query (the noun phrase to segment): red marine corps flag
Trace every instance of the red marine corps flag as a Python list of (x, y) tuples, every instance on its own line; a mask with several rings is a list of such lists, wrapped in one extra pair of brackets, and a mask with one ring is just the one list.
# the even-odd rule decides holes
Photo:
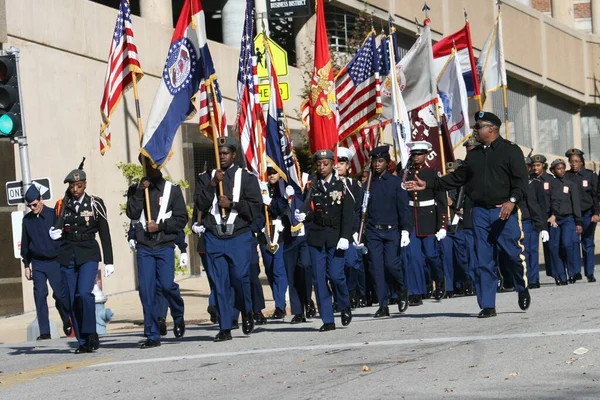
[(309, 98), (302, 105), (304, 115), (308, 117), (308, 133), (311, 152), (323, 149), (333, 149), (338, 143), (337, 108), (334, 77), (328, 43), (323, 6), (323, 1), (316, 0), (316, 11), (317, 17), (315, 41), (314, 69)]

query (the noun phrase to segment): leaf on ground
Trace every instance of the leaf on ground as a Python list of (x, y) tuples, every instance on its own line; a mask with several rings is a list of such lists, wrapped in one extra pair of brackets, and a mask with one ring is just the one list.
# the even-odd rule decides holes
[(329, 369), (330, 374), (331, 373), (335, 373), (337, 371), (334, 367), (333, 369)]
[(370, 370), (370, 369), (367, 365), (363, 365), (362, 367), (362, 371), (369, 372)]
[(520, 374), (517, 372), (513, 372), (509, 373), (509, 376), (517, 376)]
[(587, 353), (588, 351), (588, 349), (583, 347), (580, 347), (575, 350), (574, 351), (573, 353), (577, 355), (582, 355)]

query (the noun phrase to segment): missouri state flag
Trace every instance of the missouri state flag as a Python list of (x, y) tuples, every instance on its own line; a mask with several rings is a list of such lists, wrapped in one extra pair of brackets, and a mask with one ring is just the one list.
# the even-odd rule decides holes
[(177, 130), (182, 123), (193, 116), (196, 111), (196, 100), (201, 80), (210, 80), (215, 74), (212, 58), (207, 43), (204, 12), (199, 0), (185, 0), (172, 39), (163, 71), (162, 78), (151, 109), (143, 139), (141, 152), (152, 161), (153, 167), (158, 168), (163, 167), (172, 154), (171, 148)]

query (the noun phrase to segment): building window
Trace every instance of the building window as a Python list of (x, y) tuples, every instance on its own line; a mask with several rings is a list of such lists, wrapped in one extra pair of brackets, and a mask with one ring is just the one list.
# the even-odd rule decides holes
[(548, 153), (556, 155), (563, 155), (566, 150), (573, 146), (573, 122), (574, 104), (562, 98), (542, 90), (537, 91), (537, 125), (538, 135), (535, 153)]
[[(89, 0), (95, 3), (103, 5), (118, 10), (120, 6), (121, 0)], [(130, 4), (131, 12), (133, 15), (140, 16), (140, 0), (130, 0)]]
[(584, 152), (587, 160), (593, 160), (597, 161), (600, 160), (600, 107), (584, 107), (581, 111), (581, 125), (582, 149)]
[[(526, 147), (532, 147), (530, 113), (530, 89), (528, 85), (518, 80), (509, 77), (507, 93), (509, 121), (509, 130), (508, 139)], [(504, 104), (503, 91), (501, 88), (491, 93), (492, 108), (492, 112), (501, 118), (504, 125)], [(501, 136), (505, 138), (505, 126), (502, 126), (500, 130)]]

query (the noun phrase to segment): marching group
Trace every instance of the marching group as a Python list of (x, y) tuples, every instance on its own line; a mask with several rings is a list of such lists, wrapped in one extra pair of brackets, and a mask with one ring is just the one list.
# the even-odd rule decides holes
[[(482, 319), (495, 316), (496, 291), (517, 291), (519, 308), (527, 310), (532, 300), (528, 289), (539, 288), (539, 241), (543, 243), (546, 272), (560, 286), (582, 280), (582, 267), (588, 282), (594, 282), (594, 236), (598, 215), (598, 175), (584, 167), (583, 151), (570, 148), (563, 159), (552, 160), (548, 174), (546, 158), (541, 153), (526, 158), (519, 147), (499, 136), (500, 119), (492, 113), (476, 113), (475, 134), (463, 143), (467, 149), (466, 159), (447, 162), (445, 175), (429, 166), (430, 142), (409, 142), (410, 159), (405, 168), (393, 166), (388, 145), (373, 148), (369, 168), (353, 177), (350, 172), (351, 151), (345, 148), (318, 150), (312, 158), (316, 171), (302, 189), (286, 183), (284, 173), (274, 165), (267, 165), (268, 182), (263, 182), (234, 162), (238, 145), (232, 137), (218, 137), (219, 169), (200, 174), (196, 181), (192, 230), (199, 238), (197, 247), (211, 287), (208, 311), (220, 330), (213, 341), (232, 340), (232, 331), (240, 326), (244, 334), (250, 334), (256, 325), (266, 324), (264, 293), (260, 280), (259, 252), (276, 305), (270, 319), (284, 320), (289, 305), (293, 325), (319, 315), (323, 323), (319, 331), (336, 330), (335, 313), (339, 313), (342, 326), (351, 324), (353, 309), (378, 304), (374, 318), (390, 316), (390, 305), (397, 305), (399, 314), (432, 298), (437, 301), (459, 295), (476, 295)], [(46, 282), (49, 278), (67, 334), (73, 329), (78, 340), (77, 354), (95, 351), (100, 344), (96, 331), (93, 289), (101, 256), (95, 233), (99, 233), (107, 277), (114, 272), (110, 237), (104, 204), (100, 198), (86, 193), (86, 173), (79, 167), (64, 179), (70, 185), (64, 200), (53, 210), (43, 205), (40, 193), (33, 185), (26, 193), (26, 201), (32, 212), (25, 216), (21, 251), (28, 279), (33, 277), (41, 340), (49, 338)], [(146, 177), (129, 188), (126, 215), (131, 219), (130, 246), (136, 250), (140, 299), (143, 307), (145, 348), (159, 347), (166, 328), (167, 309), (173, 318), (175, 338), (185, 335), (184, 303), (174, 278), (175, 246), (182, 246), (182, 232), (189, 220), (181, 188), (169, 182), (144, 158)]]

